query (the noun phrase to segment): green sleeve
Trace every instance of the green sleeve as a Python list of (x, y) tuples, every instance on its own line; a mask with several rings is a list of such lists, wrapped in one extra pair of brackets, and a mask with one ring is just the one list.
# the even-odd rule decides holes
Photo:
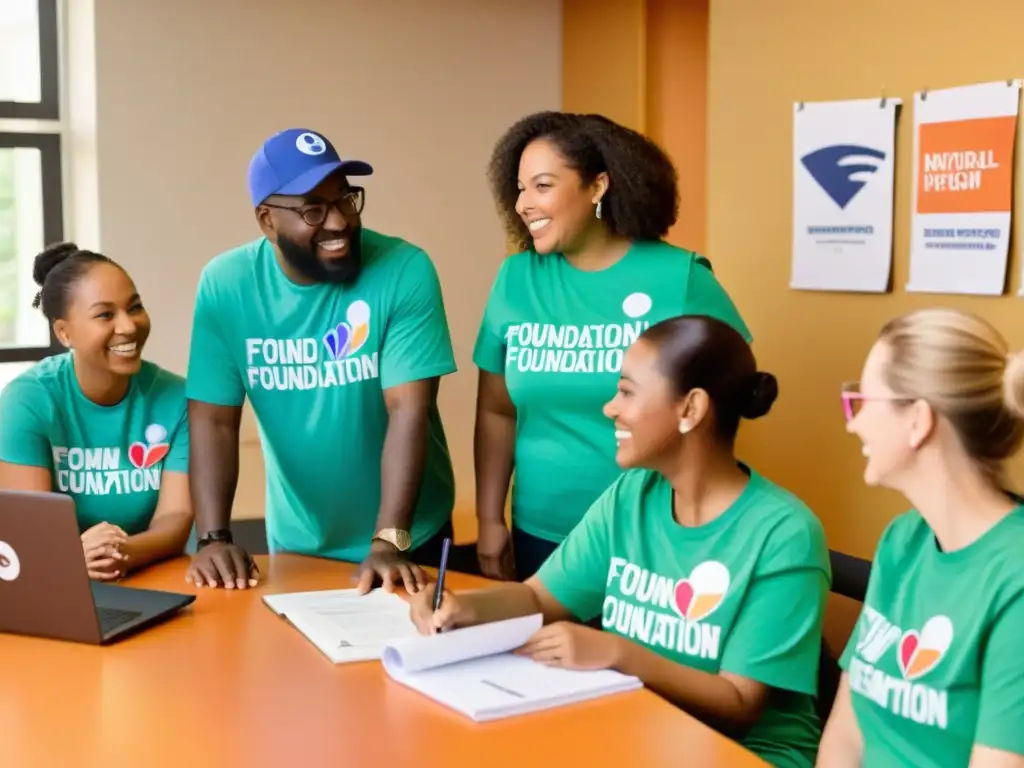
[(52, 421), (52, 402), (48, 392), (36, 382), (15, 379), (0, 392), (0, 461), (12, 464), (33, 466), (51, 469), (53, 464), (48, 431)]
[(457, 370), (441, 288), (436, 269), (426, 253), (418, 250), (416, 254), (405, 266), (398, 280), (384, 335), (380, 366), (382, 388), (387, 389), (413, 381), (450, 374)]
[(824, 614), (830, 583), (827, 549), (821, 528), (808, 524), (799, 529), (788, 526), (778, 528), (774, 547), (770, 542), (756, 569), (726, 643), (721, 664), (722, 670), (754, 680), (774, 688), (812, 695), (816, 694)]
[(1024, 634), (1024, 595), (1018, 595), (1001, 612), (989, 631), (981, 667), (981, 686), (975, 738), (975, 743), (1024, 756), (1024, 730), (1021, 726), (1024, 720), (1024, 657), (1021, 653), (1021, 638)]
[(713, 273), (709, 262), (702, 257), (696, 257), (691, 264), (688, 273), (683, 315), (705, 315), (714, 317), (734, 327), (751, 344), (753, 340), (752, 335), (731, 298)]
[(594, 502), (579, 522), (537, 572), (537, 577), (558, 602), (581, 621), (586, 622), (600, 614), (604, 600), (608, 567), (611, 554), (610, 540), (619, 485), (617, 481)]
[(223, 406), (240, 406), (244, 403), (245, 395), (244, 381), (223, 332), (224, 322), (224, 308), (219, 305), (219, 287), (207, 267), (200, 279), (194, 311), (186, 387), (187, 399)]
[(164, 463), (165, 471), (181, 473), (187, 473), (189, 468), (189, 433), (187, 411), (183, 411), (173, 435), (172, 435), (170, 448)]
[(506, 339), (502, 331), (501, 316), (505, 313), (504, 288), (506, 267), (509, 259), (505, 260), (494, 282), (486, 304), (482, 321), (478, 331), (473, 353), (473, 361), (480, 369), (493, 374), (503, 375), (505, 371), (506, 349)]

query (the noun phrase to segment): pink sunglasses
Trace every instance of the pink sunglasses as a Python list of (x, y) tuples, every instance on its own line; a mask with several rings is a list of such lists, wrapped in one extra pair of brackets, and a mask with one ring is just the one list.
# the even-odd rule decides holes
[(860, 392), (860, 382), (845, 382), (842, 386), (841, 397), (846, 420), (851, 421), (859, 412), (863, 404), (868, 401), (913, 402), (914, 398), (902, 396), (867, 396)]

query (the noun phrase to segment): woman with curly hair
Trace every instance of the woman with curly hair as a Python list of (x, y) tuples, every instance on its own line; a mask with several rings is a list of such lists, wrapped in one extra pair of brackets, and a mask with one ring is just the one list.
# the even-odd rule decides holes
[[(491, 290), (474, 350), (474, 361), (480, 370), (474, 444), (479, 529), (478, 556), (483, 574), (500, 579), (528, 579), (582, 518), (583, 514), (620, 473), (615, 461), (616, 435), (602, 415), (602, 406), (614, 395), (625, 351), (649, 325), (682, 314), (711, 316), (734, 326), (749, 343), (751, 336), (732, 301), (716, 279), (706, 259), (662, 240), (678, 216), (677, 174), (668, 156), (651, 140), (600, 115), (542, 112), (519, 120), (495, 145), (488, 173), (499, 212), (520, 252), (504, 260)], [(512, 531), (505, 524), (505, 506), (513, 470), (516, 478), (512, 494)]]

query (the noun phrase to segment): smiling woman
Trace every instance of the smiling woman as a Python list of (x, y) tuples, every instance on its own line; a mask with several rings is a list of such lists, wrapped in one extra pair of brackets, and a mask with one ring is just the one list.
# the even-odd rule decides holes
[[(577, 524), (588, 507), (617, 477), (614, 435), (600, 409), (613, 395), (626, 350), (652, 323), (682, 314), (704, 314), (724, 321), (749, 340), (750, 332), (705, 258), (663, 240), (678, 215), (677, 173), (667, 155), (649, 138), (599, 115), (544, 112), (522, 118), (497, 141), (488, 172), (497, 206), (512, 240), (523, 250), (503, 262), (488, 299), (473, 355), (480, 372), (475, 441), (479, 560), (486, 576), (527, 579)], [(512, 531), (505, 524), (506, 498), (514, 468), (516, 480), (512, 493)]]
[(779, 393), (774, 375), (758, 369), (752, 350), (737, 330), (710, 316), (673, 317), (653, 325), (626, 350), (616, 392), (605, 406), (605, 433), (617, 432), (619, 447), (614, 459), (625, 472), (599, 496), (556, 550), (527, 581), (453, 595), (445, 592), (436, 610), (428, 592), (412, 598), (412, 617), (422, 633), (465, 626), (540, 612), (546, 623), (517, 652), (545, 664), (572, 669), (612, 668), (641, 679), (646, 687), (737, 740), (768, 763), (781, 768), (811, 768), (821, 730), (815, 702), (822, 625), (830, 578), (828, 551), (820, 521), (801, 500), (737, 458), (733, 449), (741, 420), (765, 417)]
[(32, 275), (41, 288), (32, 305), (41, 309), (58, 340), (69, 351), (42, 360), (15, 378), (0, 394), (0, 488), (66, 493), (74, 498), (90, 577), (103, 580), (119, 579), (129, 571), (182, 552), (193, 521), (188, 486), (188, 436), (183, 379), (141, 359), (151, 323), (133, 282), (122, 268), (106, 256), (64, 242), (37, 255)]

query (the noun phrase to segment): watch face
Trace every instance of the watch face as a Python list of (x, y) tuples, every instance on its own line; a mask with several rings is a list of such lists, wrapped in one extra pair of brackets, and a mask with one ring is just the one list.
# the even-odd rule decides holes
[(401, 551), (408, 549), (411, 544), (411, 536), (408, 531), (393, 529), (384, 529), (377, 533), (376, 538), (391, 544)]

